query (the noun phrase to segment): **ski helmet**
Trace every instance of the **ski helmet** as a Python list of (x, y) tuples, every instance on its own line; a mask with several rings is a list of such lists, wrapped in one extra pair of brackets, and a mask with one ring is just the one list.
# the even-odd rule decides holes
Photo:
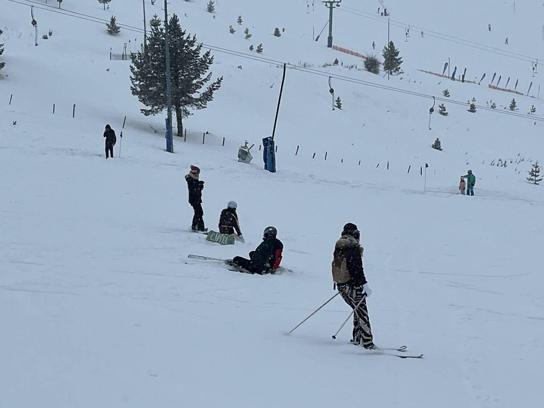
[(264, 238), (276, 238), (277, 234), (277, 229), (273, 226), (269, 226), (265, 228), (263, 235)]
[(229, 201), (229, 202), (227, 207), (231, 209), (236, 209), (237, 207), (237, 203), (234, 201)]

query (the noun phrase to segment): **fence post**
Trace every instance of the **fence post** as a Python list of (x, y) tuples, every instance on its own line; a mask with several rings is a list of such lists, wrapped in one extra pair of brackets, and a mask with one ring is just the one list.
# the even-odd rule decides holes
[(359, 160), (358, 163), (359, 167), (361, 164), (361, 160)]
[(324, 158), (326, 162), (328, 153), (328, 151), (327, 153), (326, 151), (325, 156)]
[(9, 101), (9, 105), (11, 105), (12, 101), (13, 94), (11, 94), (10, 97)]
[(259, 151), (261, 151), (261, 145), (259, 145)]
[(225, 137), (223, 137), (222, 144), (223, 147), (225, 144)]
[(314, 151), (312, 158), (313, 159), (315, 159), (316, 154)]
[(376, 168), (378, 168), (380, 164), (379, 162), (376, 166)]
[(420, 175), (423, 175), (423, 170), (421, 165), (420, 168)]
[(125, 114), (122, 126), (122, 129), (124, 129), (126, 121), (126, 116)]
[(345, 162), (344, 161), (342, 157), (341, 159), (341, 163)]
[(206, 134), (204, 131), (202, 139), (202, 144), (205, 144), (205, 138)]
[(275, 148), (275, 149), (276, 154), (278, 150), (278, 146), (276, 143)]
[(55, 114), (55, 110), (56, 106), (54, 102), (53, 104), (52, 111), (53, 116)]
[(410, 164), (407, 171), (408, 175), (410, 173), (411, 165)]
[(299, 149), (299, 145), (297, 145), (296, 152), (295, 151), (295, 156), (299, 155), (298, 154)]
[(76, 104), (73, 104), (73, 118), (75, 118), (75, 116)]
[(387, 170), (389, 170), (389, 161), (387, 161)]

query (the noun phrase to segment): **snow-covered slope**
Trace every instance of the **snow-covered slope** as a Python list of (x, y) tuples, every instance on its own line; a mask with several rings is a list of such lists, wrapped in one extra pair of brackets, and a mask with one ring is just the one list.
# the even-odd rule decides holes
[[(168, 11), (178, 13), (185, 27), (215, 49), (214, 75), (224, 75), (224, 84), (208, 108), (187, 119), (188, 140), (175, 139), (176, 155), (164, 153), (163, 116), (144, 117), (129, 89), (128, 61), (109, 60), (109, 53), (137, 49), (142, 39), (141, 28), (141, 1), (113, 0), (106, 12), (97, 1), (64, 1), (60, 11), (54, 1), (1, 0), (0, 26), (6, 64), (0, 84), (0, 318), (0, 362), (0, 407), (193, 406), (288, 406), (483, 407), (537, 406), (543, 401), (538, 389), (544, 330), (544, 297), (541, 290), (542, 189), (524, 182), (531, 160), (542, 158), (542, 102), (538, 94), (542, 65), (533, 76), (531, 58), (542, 60), (542, 3), (535, 1), (488, 1), (439, 4), (427, 0), (372, 2), (343, 1), (335, 13), (335, 44), (366, 54), (387, 42), (387, 20), (375, 12), (384, 4), (391, 13), (390, 32), (405, 59), (404, 74), (390, 79), (361, 71), (362, 59), (325, 48), (326, 32), (314, 42), (328, 16), (323, 4), (309, 0), (217, 0), (215, 17), (206, 12), (206, 1), (170, 1)], [(381, 346), (407, 345), (415, 352), (425, 352), (424, 361), (366, 355), (348, 344), (351, 329), (347, 326), (335, 342), (330, 338), (350, 311), (338, 298), (291, 335), (284, 334), (333, 294), (330, 273), (331, 250), (344, 222), (356, 222), (362, 231), (367, 277), (374, 291), (368, 305), (376, 341)], [(192, 215), (183, 178), (190, 164), (200, 165), (205, 182), (204, 205), (206, 226), (215, 228), (220, 211), (229, 200), (237, 200), (246, 243), (223, 247), (206, 242), (203, 236), (188, 232)], [(243, 275), (186, 259), (192, 253), (224, 258), (246, 254), (258, 244), (265, 226), (275, 225), (285, 246), (284, 264), (293, 271), (273, 276)], [(245, 140), (257, 144), (271, 132), (281, 79), (281, 65), (239, 56), (261, 42), (264, 48), (263, 58), (289, 62), (276, 136), (278, 173), (263, 172), (258, 150), (251, 166), (236, 162), (237, 147)], [(446, 102), (450, 116), (432, 115), (428, 130), (428, 109), (447, 87), (453, 100), (464, 102), (474, 97), (480, 107), (492, 99), (503, 113), (514, 95), (523, 114), (535, 104), (534, 120), (486, 110), (468, 114), (466, 106)], [(472, 80), (488, 74), (481, 85), (455, 82), (418, 71), (441, 72), (447, 58)], [(533, 81), (530, 97), (488, 89), (492, 73), (518, 79), (523, 94)], [(104, 161), (102, 131), (107, 122), (119, 133), (125, 116), (127, 122), (113, 160)], [(457, 180), (470, 167), (478, 177), (474, 199), (456, 195)], [(119, 37), (108, 36), (98, 19), (107, 20), (113, 14), (124, 27)], [(51, 29), (54, 35), (35, 46), (29, 11), (32, 3), (41, 36)], [(328, 75), (344, 109), (331, 111)], [(148, 15), (164, 13), (161, 1), (146, 2)], [(436, 136), (442, 140), (443, 152), (429, 148)], [(241, 33), (246, 26), (254, 34), (248, 42)], [(286, 28), (281, 38), (272, 36), (275, 27)], [(507, 167), (496, 167), (497, 159), (507, 160)], [(419, 170), (428, 162), (426, 178)], [(218, 52), (218, 46), (238, 53)], [(338, 57), (340, 66), (327, 66)]]

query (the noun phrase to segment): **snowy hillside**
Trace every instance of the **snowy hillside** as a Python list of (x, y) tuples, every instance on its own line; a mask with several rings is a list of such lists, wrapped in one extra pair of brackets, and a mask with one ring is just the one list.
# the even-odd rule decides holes
[[(544, 400), (538, 389), (544, 344), (544, 279), (540, 273), (544, 199), (542, 187), (525, 182), (533, 161), (543, 160), (544, 105), (540, 92), (544, 70), (544, 5), (539, 1), (459, 1), (452, 4), (427, 0), (345, 1), (334, 12), (334, 45), (366, 55), (380, 55), (389, 33), (404, 60), (403, 74), (389, 78), (364, 71), (362, 58), (326, 48), (326, 29), (315, 42), (329, 15), (322, 2), (310, 0), (217, 0), (215, 14), (206, 12), (207, 0), (170, 0), (169, 12), (179, 14), (182, 26), (213, 50), (213, 77), (224, 76), (223, 85), (207, 108), (186, 119), (187, 139), (175, 137), (175, 155), (164, 152), (164, 114), (146, 118), (130, 92), (129, 61), (109, 57), (138, 50), (144, 37), (141, 1), (112, 0), (107, 11), (95, 0), (45, 0), (0, 0), (0, 43), (5, 43), (0, 74), (0, 319), (0, 407), (54, 407), (276, 407), (280, 406), (487, 407), (540, 406)], [(363, 235), (365, 273), (374, 292), (367, 302), (376, 343), (384, 347), (407, 345), (410, 352), (426, 354), (421, 361), (369, 354), (349, 344), (350, 322), (334, 341), (330, 338), (348, 315), (349, 309), (338, 297), (289, 336), (284, 334), (334, 294), (329, 270), (334, 244), (345, 222), (356, 222)], [(236, 200), (246, 242), (223, 247), (189, 231), (192, 214), (183, 177), (192, 163), (202, 168), (205, 225), (216, 230), (220, 212), (230, 200)], [(187, 259), (188, 253), (224, 258), (247, 254), (259, 244), (265, 226), (276, 225), (285, 247), (282, 274), (262, 276), (234, 273), (220, 265)], [(288, 66), (276, 133), (278, 173), (262, 170), (261, 139), (271, 134), (284, 61)], [(104, 160), (102, 132), (107, 122), (119, 133), (114, 160)], [(477, 175), (476, 197), (457, 195), (457, 182), (469, 168)], [(246, 140), (256, 145), (252, 165), (237, 162), (237, 147)], [(466, 82), (440, 77), (448, 59), (459, 77), (467, 67)], [(147, 16), (164, 16), (163, 1), (145, 1)], [(107, 35), (105, 24), (113, 14), (122, 28), (118, 36)], [(343, 108), (331, 110), (329, 80)], [(30, 5), (38, 25), (38, 46), (34, 45)], [(438, 103), (446, 104), (449, 116), (438, 115)], [(444, 150), (430, 148), (437, 136)], [(263, 43), (262, 55), (248, 49)], [(466, 111), (474, 97), (477, 113)], [(493, 85), (519, 93), (489, 88), (494, 73)], [(508, 110), (515, 97), (519, 111)], [(436, 111), (428, 118), (434, 95)], [(376, 12), (388, 8), (390, 19)], [(243, 39), (246, 26), (253, 37)], [(277, 26), (282, 37), (272, 36)]]

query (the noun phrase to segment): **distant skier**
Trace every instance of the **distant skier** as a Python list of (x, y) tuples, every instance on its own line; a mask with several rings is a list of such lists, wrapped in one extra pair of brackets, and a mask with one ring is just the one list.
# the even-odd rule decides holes
[(360, 237), (360, 233), (356, 225), (352, 223), (347, 223), (344, 226), (340, 239), (336, 242), (332, 266), (332, 271), (333, 279), (341, 295), (346, 303), (354, 310), (353, 329), (353, 337), (351, 341), (353, 344), (360, 345), (367, 349), (374, 349), (373, 337), (370, 324), (366, 302), (366, 297), (372, 295), (365, 276), (362, 261), (362, 257), (363, 249), (359, 243)]
[(461, 176), (459, 183), (459, 192), (464, 195), (465, 194), (466, 184), (465, 179), (462, 177)]
[(227, 261), (227, 264), (240, 268), (242, 272), (262, 274), (274, 273), (279, 268), (282, 258), (283, 245), (281, 241), (277, 239), (277, 228), (270, 226), (264, 230), (262, 243), (253, 252), (252, 250), (249, 254), (250, 259), (237, 256), (230, 261)]
[(189, 202), (194, 210), (194, 215), (192, 223), (192, 231), (207, 231), (207, 228), (204, 227), (202, 203), (202, 191), (204, 187), (204, 181), (199, 180), (200, 169), (196, 166), (192, 165), (190, 167), (190, 171), (185, 177), (187, 183), (189, 195)]
[(223, 209), (221, 212), (219, 223), (219, 232), (222, 234), (232, 234), (236, 233), (239, 239), (243, 240), (241, 230), (239, 224), (237, 212), (237, 203), (234, 201), (230, 201), (227, 206), (227, 208)]
[(476, 180), (476, 178), (472, 172), (472, 170), (468, 170), (467, 174), (463, 176), (462, 177), (462, 178), (467, 179), (467, 186), (466, 195), (469, 196), (474, 196), (474, 188)]
[(488, 24), (488, 31), (492, 31), (491, 26), (491, 24)]
[(106, 159), (109, 157), (113, 158), (113, 147), (116, 143), (116, 136), (114, 131), (110, 126), (108, 123), (105, 127), (104, 137), (105, 139), (105, 149)]

